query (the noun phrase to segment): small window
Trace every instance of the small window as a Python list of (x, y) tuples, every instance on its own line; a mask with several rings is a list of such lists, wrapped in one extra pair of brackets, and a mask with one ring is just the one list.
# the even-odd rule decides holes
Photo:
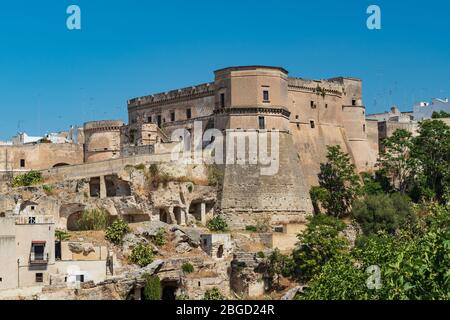
[(296, 120), (299, 120), (299, 115), (296, 115), (295, 119), (296, 117)]
[(325, 104), (325, 108), (327, 109), (328, 108), (328, 104)]
[(225, 106), (225, 95), (226, 94), (222, 93), (220, 95), (220, 107), (224, 108)]
[(199, 288), (201, 286), (201, 282), (199, 280), (198, 284)]
[(206, 246), (208, 242), (207, 239), (203, 239), (203, 244)]
[(175, 112), (172, 112), (170, 115), (171, 121), (174, 122), (175, 120)]
[(367, 125), (363, 124), (363, 131), (365, 134), (366, 130), (366, 126)]
[(83, 283), (84, 281), (84, 275), (76, 275), (76, 281), (79, 282)]
[(191, 109), (189, 107), (186, 111), (186, 117), (187, 119), (191, 119), (192, 115), (191, 113)]
[(263, 93), (263, 98), (264, 102), (268, 102), (269, 100), (269, 92), (268, 90), (264, 90)]
[(315, 103), (313, 102), (315, 101), (310, 101), (310, 107), (313, 109), (317, 108), (316, 107)]
[(148, 118), (147, 116), (147, 121), (148, 123), (152, 123), (152, 118), (150, 115)]
[(352, 106), (356, 106), (356, 100), (352, 100)]
[(310, 125), (313, 130), (315, 127), (315, 123), (312, 119), (310, 122)]
[(38, 283), (42, 283), (43, 281), (43, 273), (36, 273), (35, 276), (35, 282)]
[(0, 277), (0, 282), (2, 282), (2, 277)]
[(259, 116), (258, 118), (259, 124), (259, 129), (261, 129), (261, 130), (265, 129), (265, 120), (263, 116)]
[(28, 217), (28, 224), (36, 224), (36, 217)]
[(35, 206), (31, 206), (31, 210), (34, 211), (35, 210)]
[(25, 159), (20, 159), (20, 167), (23, 168), (24, 168), (26, 164)]

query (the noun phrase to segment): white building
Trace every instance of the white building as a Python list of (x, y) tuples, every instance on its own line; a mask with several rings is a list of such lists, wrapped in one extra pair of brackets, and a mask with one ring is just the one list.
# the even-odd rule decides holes
[(432, 99), (431, 103), (427, 102), (421, 102), (417, 103), (414, 107), (414, 119), (418, 121), (420, 121), (426, 119), (431, 119), (434, 112), (438, 112), (443, 111), (449, 113), (450, 113), (450, 103), (448, 99), (439, 99), (435, 98), (437, 99)]

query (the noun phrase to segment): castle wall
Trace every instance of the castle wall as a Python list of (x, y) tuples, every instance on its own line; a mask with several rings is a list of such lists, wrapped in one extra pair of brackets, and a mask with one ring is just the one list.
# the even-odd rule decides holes
[(15, 171), (24, 171), (45, 169), (64, 164), (73, 165), (83, 163), (83, 145), (75, 144), (62, 144), (40, 143), (38, 144), (33, 144), (0, 146), (0, 172)]
[[(312, 212), (312, 207), (305, 181), (291, 136), (286, 133), (279, 133), (279, 154), (272, 155), (272, 160), (277, 156), (279, 161), (279, 169), (274, 175), (261, 175), (261, 171), (262, 165), (238, 164), (226, 164), (224, 171), (224, 180), (220, 204), (222, 212), (231, 216), (245, 212), (253, 215), (253, 219), (262, 218), (266, 213), (270, 213), (270, 216), (273, 222), (287, 220), (305, 221), (306, 216)], [(232, 226), (236, 228), (245, 228), (245, 225), (239, 225), (241, 222), (239, 218), (229, 220)]]

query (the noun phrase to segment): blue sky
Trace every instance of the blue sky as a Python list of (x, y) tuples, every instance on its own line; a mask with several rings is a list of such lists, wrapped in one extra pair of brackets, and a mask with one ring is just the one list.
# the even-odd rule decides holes
[[(343, 75), (363, 78), (364, 101), (369, 113), (385, 111), (394, 103), (406, 111), (415, 101), (450, 96), (450, 2), (446, 0), (412, 1), (389, 0), (303, 1), (272, 0), (175, 1), (145, 1), (57, 0), (27, 1), (16, 0), (0, 3), (0, 105), (2, 113), (0, 120), (0, 139), (7, 139), (19, 130), (38, 136), (50, 131), (66, 130), (72, 124), (81, 124), (88, 120), (120, 118), (127, 121), (126, 102), (129, 98), (197, 84), (213, 80), (213, 71), (226, 66), (256, 64), (283, 66), (289, 70), (291, 76), (320, 79)], [(377, 32), (366, 29), (366, 10), (369, 4), (378, 4), (382, 11), (382, 29)], [(71, 4), (79, 5), (82, 12), (82, 31), (69, 31), (66, 27), (66, 8)]]

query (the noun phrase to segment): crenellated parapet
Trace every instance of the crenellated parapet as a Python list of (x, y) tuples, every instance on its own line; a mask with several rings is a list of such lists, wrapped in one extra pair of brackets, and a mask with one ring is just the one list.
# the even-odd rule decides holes
[(213, 96), (215, 91), (214, 90), (214, 83), (212, 82), (175, 90), (173, 90), (168, 92), (145, 96), (132, 99), (128, 101), (128, 109), (133, 109), (141, 107), (149, 107), (158, 105), (171, 104), (171, 103), (209, 96)]

